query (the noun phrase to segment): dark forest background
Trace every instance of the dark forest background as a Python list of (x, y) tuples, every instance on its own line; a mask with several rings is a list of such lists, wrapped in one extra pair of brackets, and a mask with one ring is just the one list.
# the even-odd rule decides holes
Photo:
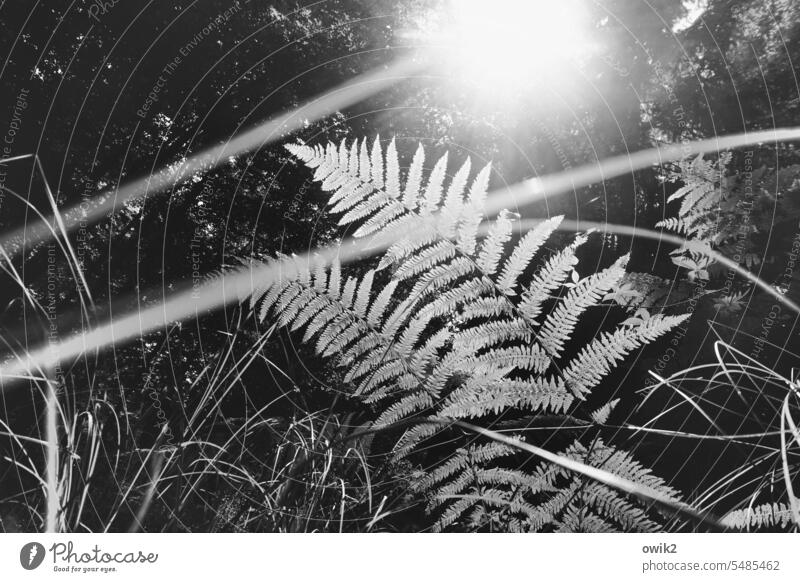
[[(354, 137), (395, 136), (405, 166), (421, 141), (433, 156), (449, 151), (452, 160), (471, 156), (476, 166), (492, 161), (494, 188), (663, 143), (796, 125), (800, 108), (800, 6), (790, 0), (709, 0), (699, 19), (676, 28), (689, 9), (676, 0), (598, 0), (588, 2), (596, 47), (567, 85), (554, 89), (535, 77), (520, 80), (508, 108), (475, 102), (468, 87), (455, 88), (442, 73), (411, 78), (263, 148), (187, 178), (167, 193), (151, 195), (72, 235), (96, 306), (90, 317), (98, 322), (163, 301), (195, 277), (212, 275), (245, 258), (304, 251), (335, 242), (343, 233), (326, 213), (320, 188), (280, 145), (300, 138), (315, 143)], [(321, 2), (204, 0), (170, 2), (24, 1), (0, 2), (0, 135), (7, 136), (17, 108), (16, 129), (4, 157), (36, 152), (60, 207), (94, 203), (93, 196), (177, 162), (207, 146), (217, 144), (413, 49), (418, 16), (437, 7), (435, 0), (326, 0)], [(191, 411), (206, 406), (197, 439), (226, 446), (244, 420), (267, 406), (269, 420), (228, 451), (227, 460), (263, 477), (282, 435), (310, 419), (347, 425), (355, 412), (335, 388), (341, 375), (285, 331), (271, 331), (235, 305), (170, 326), (65, 366), (68, 416), (88, 410), (105, 426), (99, 463), (92, 471), (93, 498), (75, 522), (88, 529), (126, 530), (148, 494), (145, 486), (120, 501), (115, 491), (132, 484), (136, 466), (162, 470), (144, 451), (162, 443), (164, 420), (177, 440), (186, 439)], [(241, 523), (243, 487), (224, 472), (209, 471), (193, 493), (182, 492), (177, 468), (173, 488), (149, 503), (142, 530), (314, 529), (291, 512), (302, 504), (283, 490), (277, 517), (261, 506), (262, 517)], [(782, 200), (796, 196), (796, 146), (764, 142), (751, 153), (735, 152), (727, 170), (733, 177), (751, 168), (762, 171), (764, 227), (748, 236), (748, 251), (758, 258), (747, 267), (770, 284), (782, 277), (798, 226), (798, 213)], [(681, 185), (661, 166), (613, 179), (524, 209), (527, 218), (552, 216), (651, 227), (672, 213), (666, 199)], [(713, 342), (719, 338), (750, 354), (774, 300), (737, 279), (734, 289), (701, 297), (677, 354), (661, 370), (662, 375), (714, 360)], [(640, 439), (637, 450), (675, 487), (690, 493), (734, 468), (745, 458), (716, 442), (622, 436)], [(594, 239), (580, 254), (590, 267), (606, 266), (623, 252), (633, 252), (629, 270), (655, 274), (678, 286), (692, 283), (658, 243), (609, 235)], [(0, 435), (0, 532), (39, 529), (37, 490), (9, 459), (16, 444)], [(659, 392), (640, 407), (640, 390), (665, 346), (657, 344), (603, 384), (623, 402), (614, 414), (634, 424), (668, 409), (674, 395)], [(0, 287), (0, 328), (6, 353), (29, 350), (47, 339), (8, 270)], [(2, 420), (18, 434), (41, 435), (42, 401), (34, 387), (17, 382), (2, 391)], [(797, 317), (781, 312), (757, 359), (786, 378), (797, 373)], [(389, 514), (374, 529), (419, 530), (425, 518), (402, 487), (413, 466), (383, 480)], [(20, 194), (47, 216), (51, 215), (42, 179), (28, 160), (0, 166), (4, 187)], [(63, 256), (58, 257), (57, 326), (65, 337), (81, 326), (78, 289)], [(24, 245), (13, 263), (25, 285), (39, 298), (47, 290), (48, 244)], [(6, 192), (0, 200), (0, 228), (4, 233), (39, 220), (31, 210)], [(214, 370), (247, 354), (264, 337), (259, 356), (224, 381), (227, 388), (209, 398), (205, 391)], [(672, 425), (699, 428), (705, 419), (683, 409)], [(800, 280), (781, 280), (788, 297), (800, 299)], [(724, 465), (698, 476), (697, 464), (710, 465), (724, 452)], [(725, 272), (712, 273), (709, 289), (723, 288)], [(720, 297), (742, 293), (731, 308), (721, 308)], [(578, 330), (591, 338), (600, 320)], [(365, 522), (354, 516), (351, 529), (363, 530)], [(157, 100), (142, 110), (157, 85)], [(157, 390), (158, 408), (148, 391)], [(179, 65), (165, 69), (180, 54)]]

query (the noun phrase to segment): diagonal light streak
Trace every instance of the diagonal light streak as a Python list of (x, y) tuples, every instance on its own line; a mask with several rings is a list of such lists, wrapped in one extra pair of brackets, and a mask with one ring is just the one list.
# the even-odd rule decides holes
[(800, 140), (800, 127), (749, 132), (694, 141), (663, 145), (633, 153), (613, 157), (565, 171), (538, 178), (520, 182), (509, 187), (504, 191), (490, 196), (487, 205), (487, 210), (490, 215), (505, 208), (522, 207), (553, 196), (570, 192), (593, 184), (669, 162), (673, 162), (700, 154), (716, 153), (740, 147), (765, 143), (774, 143)]
[[(318, 121), (337, 111), (350, 107), (364, 99), (412, 76), (427, 66), (422, 58), (408, 56), (399, 59), (384, 67), (363, 74), (279, 116), (253, 128), (221, 144), (213, 146), (192, 155), (178, 164), (169, 166), (151, 175), (133, 181), (114, 189), (110, 189), (97, 194), (93, 207), (84, 215), (80, 203), (62, 211), (65, 231), (70, 231), (79, 226), (95, 223), (123, 207), (125, 203), (153, 194), (166, 191), (195, 173), (208, 171), (224, 163), (228, 158), (242, 155), (279, 140), (310, 123)], [(22, 251), (23, 243), (35, 245), (50, 238), (52, 234), (46, 225), (37, 222), (19, 228), (2, 238), (0, 244), (12, 258)]]
[[(233, 270), (208, 282), (195, 290), (188, 289), (177, 293), (162, 303), (122, 317), (55, 345), (44, 347), (12, 360), (0, 368), (0, 379), (17, 377), (110, 345), (121, 343), (179, 321), (248, 299), (254, 290), (296, 275), (296, 266), (285, 261), (279, 263), (255, 264)], [(743, 134), (646, 150), (629, 155), (612, 158), (591, 166), (586, 166), (537, 179), (535, 184), (526, 181), (490, 195), (487, 204), (490, 214), (510, 205), (520, 206), (537, 200), (544, 195), (563, 193), (585, 185), (668, 161), (678, 160), (690, 155), (770, 141), (788, 141), (800, 139), (800, 127)], [(378, 253), (407, 233), (396, 233), (392, 241), (383, 236), (380, 245), (365, 239), (344, 241), (341, 245), (328, 246), (314, 253), (316, 260), (329, 264), (337, 257), (343, 264)], [(689, 240), (670, 234), (623, 225), (564, 220), (558, 228), (571, 229), (592, 227), (605, 231), (632, 236), (640, 236), (677, 245), (692, 244)], [(744, 268), (714, 250), (703, 249), (709, 256), (745, 277), (799, 314), (800, 307)], [(310, 253), (299, 260), (310, 260)]]

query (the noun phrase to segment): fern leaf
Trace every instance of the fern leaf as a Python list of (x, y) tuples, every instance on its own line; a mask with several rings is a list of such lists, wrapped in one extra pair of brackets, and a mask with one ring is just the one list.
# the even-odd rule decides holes
[(367, 333), (367, 329), (358, 321), (353, 321), (337, 333), (325, 347), (321, 352), (321, 356), (328, 357), (336, 353), (342, 352), (345, 348), (364, 334)]
[(515, 454), (516, 450), (505, 444), (492, 442), (487, 444), (473, 445), (468, 449), (464, 448), (458, 450), (445, 462), (413, 484), (412, 488), (418, 492), (424, 492), (428, 490), (434, 485), (465, 468), (471, 463), (485, 464), (493, 460)]
[(315, 349), (317, 353), (322, 354), (326, 352), (328, 346), (346, 329), (351, 325), (352, 321), (348, 313), (344, 313), (333, 319), (321, 332), (318, 337)]
[(390, 200), (387, 194), (379, 191), (371, 196), (364, 196), (364, 193), (369, 191), (365, 188), (361, 187), (355, 190), (353, 196), (344, 200), (330, 211), (337, 213), (345, 212), (339, 220), (339, 225), (346, 225), (364, 220), (364, 219), (373, 215)]
[(317, 295), (311, 299), (293, 319), (291, 326), (292, 331), (299, 329), (314, 317), (318, 315), (322, 310), (330, 304), (330, 300), (326, 297)]
[(341, 278), (341, 264), (337, 256), (333, 261), (331, 266), (327, 289), (327, 293), (331, 298), (336, 299), (340, 298)]
[(433, 532), (440, 532), (454, 523), (462, 514), (468, 510), (479, 501), (475, 498), (462, 498), (447, 507), (445, 511), (434, 524), (431, 528)]
[(513, 310), (511, 305), (504, 297), (478, 297), (467, 302), (462, 311), (460, 318), (462, 324), (478, 319), (491, 318), (498, 318), (502, 316), (511, 315)]
[(427, 272), (420, 278), (411, 291), (412, 297), (423, 297), (428, 296), (437, 292), (441, 289), (448, 286), (473, 271), (473, 264), (469, 259), (459, 256), (446, 264), (438, 265)]
[[(382, 346), (378, 335), (371, 332), (367, 332), (359, 339), (346, 351), (340, 356), (340, 366), (348, 366), (349, 368), (345, 376), (344, 381), (348, 383), (366, 373), (367, 373), (372, 366), (377, 365), (377, 362), (371, 358), (363, 360), (359, 366), (354, 363), (375, 349), (380, 349)], [(363, 368), (367, 369), (362, 373), (358, 372)]]
[(439, 424), (431, 423), (422, 423), (406, 431), (393, 448), (393, 458), (396, 460), (402, 459), (409, 454), (422, 442), (440, 432), (444, 429)]
[(451, 394), (441, 411), (442, 416), (454, 418), (478, 418), (490, 413), (497, 414), (507, 409), (519, 409), (548, 410), (554, 412), (561, 412), (566, 410), (574, 399), (565, 388), (562, 380), (549, 380), (541, 378), (529, 381), (511, 380), (507, 379), (490, 384), (486, 384), (479, 390), (468, 383)]
[(402, 262), (395, 273), (395, 277), (399, 280), (403, 280), (417, 276), (432, 269), (435, 266), (451, 259), (455, 256), (456, 250), (449, 241), (440, 241), (419, 252), (414, 254), (406, 260)]
[(424, 194), (424, 202), (422, 208), (423, 213), (429, 214), (437, 210), (441, 201), (444, 181), (446, 174), (448, 159), (448, 155), (446, 152), (437, 162), (429, 177)]
[(594, 422), (598, 424), (605, 424), (608, 420), (613, 410), (620, 401), (620, 399), (613, 399), (601, 407), (591, 413), (591, 417)]
[(492, 363), (505, 366), (512, 366), (517, 369), (531, 371), (537, 374), (542, 374), (546, 370), (550, 363), (550, 357), (536, 344), (509, 347), (505, 348), (498, 348), (487, 352), (477, 357), (475, 361), (479, 364), (484, 363)]
[(405, 396), (385, 410), (378, 418), (375, 423), (376, 426), (383, 427), (391, 425), (415, 412), (426, 409), (431, 408), (434, 403), (427, 391), (419, 390)]
[[(356, 239), (384, 230), (383, 235), (387, 240), (391, 240), (392, 231), (398, 228), (398, 219), (411, 218), (405, 211), (402, 206), (395, 204), (388, 204), (373, 215), (354, 231), (353, 235)], [(389, 229), (390, 224), (395, 228)]]
[(455, 175), (448, 188), (443, 205), (439, 222), (439, 228), (445, 238), (452, 238), (455, 234), (455, 230), (460, 218), (464, 203), (464, 194), (471, 167), (471, 160), (467, 158)]
[(657, 492), (667, 499), (678, 500), (681, 496), (676, 490), (666, 485), (662, 479), (653, 474), (651, 470), (641, 465), (638, 461), (634, 460), (630, 453), (605, 444), (602, 439), (598, 439), (590, 451), (577, 440), (568, 450), (567, 455), (576, 460), (580, 460), (592, 466), (601, 468), (625, 479), (644, 486)]
[(528, 321), (534, 321), (541, 312), (543, 302), (550, 297), (550, 293), (561, 286), (572, 271), (578, 261), (574, 251), (588, 239), (584, 236), (578, 236), (570, 246), (554, 254), (534, 276), (519, 304), (520, 311)]
[(554, 495), (544, 502), (535, 507), (535, 512), (528, 516), (527, 522), (531, 531), (539, 531), (545, 526), (555, 521), (558, 514), (563, 511), (580, 488), (580, 484), (577, 480), (573, 480), (567, 487), (561, 489)]
[(539, 223), (524, 236), (515, 247), (511, 255), (505, 263), (500, 277), (497, 282), (498, 289), (507, 295), (514, 295), (518, 280), (520, 276), (528, 266), (533, 258), (544, 243), (558, 227), (563, 220), (563, 216), (558, 216)]
[[(372, 170), (369, 152), (367, 144), (367, 140), (366, 138), (361, 141), (359, 156), (359, 178), (362, 183), (369, 183), (372, 179)], [(377, 188), (381, 188), (379, 185), (375, 184)]]
[(308, 324), (302, 340), (306, 344), (323, 329), (335, 319), (343, 314), (341, 306), (335, 302), (328, 305), (313, 318)]
[(477, 264), (479, 268), (485, 275), (490, 276), (495, 274), (505, 245), (511, 237), (512, 223), (508, 218), (505, 210), (494, 223), (490, 229), (488, 235), (484, 241), (477, 259)]
[(765, 504), (732, 511), (723, 517), (722, 523), (730, 528), (738, 530), (744, 530), (768, 528), (774, 528), (787, 529), (794, 524), (791, 507), (787, 504), (783, 503), (769, 503)]
[(422, 175), (425, 156), (424, 147), (420, 144), (416, 151), (411, 164), (407, 178), (402, 200), (403, 205), (410, 210), (415, 210), (417, 207), (422, 181)]
[(364, 319), (367, 317), (367, 309), (369, 304), (374, 276), (374, 271), (370, 269), (363, 277), (353, 304), (353, 310), (359, 318)]
[(381, 151), (380, 137), (376, 135), (371, 152), (370, 167), (370, 174), (372, 182), (376, 188), (383, 188), (384, 184), (384, 163), (382, 149)]
[(568, 386), (578, 398), (584, 399), (586, 394), (630, 352), (654, 340), (685, 320), (689, 315), (673, 316), (654, 315), (638, 326), (618, 328), (613, 334), (604, 332), (581, 350), (565, 369), (564, 374)]
[(430, 336), (422, 347), (415, 352), (411, 359), (411, 364), (414, 369), (423, 370), (426, 366), (430, 364), (435, 357), (438, 350), (442, 348), (445, 344), (452, 336), (452, 332), (447, 329), (440, 329)]
[(577, 508), (572, 501), (564, 511), (562, 517), (555, 522), (555, 531), (565, 533), (610, 533), (620, 531), (615, 526), (589, 510), (585, 507)]
[(385, 181), (386, 193), (392, 198), (398, 198), (400, 195), (400, 173), (399, 162), (395, 139), (393, 138), (386, 151), (386, 183)]
[(623, 530), (630, 532), (652, 533), (660, 530), (660, 525), (650, 519), (645, 511), (622, 498), (613, 490), (603, 485), (592, 482), (585, 483), (580, 496), (583, 502), (595, 508), (600, 515), (609, 517), (621, 525)]
[(328, 275), (325, 263), (318, 256), (314, 256), (314, 261), (315, 265), (313, 277), (313, 286), (316, 291), (323, 293), (327, 290), (328, 282)]
[(353, 277), (349, 277), (345, 283), (341, 294), (340, 301), (345, 309), (352, 309), (355, 298), (356, 289), (359, 281)]
[(581, 280), (569, 291), (566, 297), (546, 319), (542, 325), (538, 338), (539, 343), (552, 355), (558, 357), (561, 353), (565, 343), (572, 334), (577, 324), (578, 318), (588, 308), (599, 303), (602, 299), (623, 276), (629, 255), (624, 255), (609, 268)]
[(397, 279), (393, 279), (383, 288), (373, 303), (367, 316), (367, 321), (369, 325), (375, 328), (379, 327), (384, 316), (387, 308), (398, 283)]
[(531, 331), (529, 326), (524, 322), (518, 319), (504, 321), (490, 321), (481, 325), (463, 330), (454, 335), (453, 344), (454, 350), (466, 353), (474, 353), (482, 349), (502, 343), (513, 341), (520, 341), (529, 342), (531, 338)]
[(438, 317), (454, 312), (462, 304), (474, 297), (479, 297), (483, 294), (491, 291), (492, 287), (489, 282), (482, 278), (480, 279), (469, 279), (444, 292), (434, 297), (432, 301), (424, 306), (420, 313), (426, 315), (429, 320)]
[(281, 326), (286, 326), (295, 319), (297, 315), (312, 299), (316, 297), (316, 292), (311, 289), (301, 288), (301, 291), (286, 305), (280, 309), (278, 316), (278, 324)]

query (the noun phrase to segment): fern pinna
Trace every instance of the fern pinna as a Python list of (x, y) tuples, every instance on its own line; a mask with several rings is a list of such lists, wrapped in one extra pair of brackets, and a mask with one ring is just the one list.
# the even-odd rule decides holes
[[(329, 265), (317, 258), (277, 257), (278, 264), (294, 261), (288, 275), (253, 294), (251, 301), (263, 320), (271, 311), (279, 324), (304, 331), (303, 342), (314, 342), (318, 354), (335, 357), (351, 394), (375, 411), (374, 428), (404, 427), (391, 452), (395, 459), (417, 454), (424, 458), (423, 449), (446, 447), (444, 458), (422, 473), (413, 490), (426, 495), (435, 518), (433, 529), (537, 531), (541, 530), (604, 531), (655, 530), (657, 516), (609, 488), (546, 465), (523, 471), (514, 448), (460, 434), (443, 436), (449, 430), (443, 420), (462, 419), (484, 423), (510, 420), (518, 428), (520, 414), (571, 419), (595, 386), (627, 355), (682, 322), (683, 316), (653, 315), (600, 334), (578, 350), (566, 350), (582, 314), (604, 301), (625, 274), (626, 255), (606, 269), (582, 278), (576, 271), (578, 248), (587, 241), (588, 234), (578, 234), (571, 244), (547, 257), (531, 275), (531, 267), (562, 218), (545, 219), (507, 249), (514, 235), (514, 214), (504, 211), (487, 224), (484, 210), (490, 174), (488, 165), (471, 180), (469, 160), (447, 181), (447, 154), (438, 159), (424, 181), (425, 151), (419, 146), (403, 181), (394, 139), (384, 151), (377, 137), (370, 148), (365, 140), (328, 146), (288, 145), (287, 150), (313, 170), (341, 224), (354, 226), (354, 237), (373, 237), (372, 244), (386, 249), (378, 265), (361, 276), (344, 278), (338, 261)], [(650, 487), (673, 499), (678, 494), (639, 465), (631, 457), (596, 438), (588, 447), (576, 440), (562, 453)], [(587, 424), (603, 424), (613, 403), (594, 412)]]

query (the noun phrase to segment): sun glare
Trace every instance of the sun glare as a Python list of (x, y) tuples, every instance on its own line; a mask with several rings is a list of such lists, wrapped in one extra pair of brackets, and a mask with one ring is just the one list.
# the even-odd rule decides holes
[(569, 71), (574, 60), (588, 50), (585, 4), (583, 0), (451, 0), (445, 9), (439, 12), (429, 35), (432, 44), (442, 51), (438, 58), (445, 72), (469, 81), (473, 85), (498, 95), (543, 82), (555, 82)]

